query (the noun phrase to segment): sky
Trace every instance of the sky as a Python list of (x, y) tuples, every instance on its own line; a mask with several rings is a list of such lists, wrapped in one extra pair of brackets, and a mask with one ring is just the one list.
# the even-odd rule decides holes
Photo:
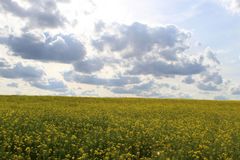
[(58, 0), (0, 0), (0, 95), (45, 95), (111, 97), (141, 97), (164, 98), (188, 98), (193, 99), (240, 100), (240, 95), (240, 28), (240, 0), (173, 0), (169, 1), (161, 0)]

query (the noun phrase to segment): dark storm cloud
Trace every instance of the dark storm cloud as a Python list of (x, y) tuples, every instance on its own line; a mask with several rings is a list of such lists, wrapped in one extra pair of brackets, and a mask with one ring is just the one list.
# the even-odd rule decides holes
[(5, 78), (14, 79), (22, 79), (26, 81), (32, 81), (41, 79), (45, 74), (45, 72), (43, 70), (36, 68), (32, 66), (26, 66), (21, 63), (18, 63), (12, 67), (8, 68), (0, 68), (0, 76)]
[(54, 79), (50, 79), (48, 80), (34, 81), (30, 82), (31, 85), (35, 87), (40, 89), (52, 91), (59, 92), (64, 92), (68, 91), (68, 88), (64, 82), (59, 80)]
[(62, 34), (52, 36), (47, 33), (46, 33), (42, 35), (38, 35), (31, 33), (25, 33), (20, 36), (10, 36), (5, 40), (4, 44), (8, 46), (8, 48), (12, 51), (14, 56), (20, 56), (25, 59), (29, 59), (45, 61), (49, 61), (65, 63), (71, 63), (82, 59), (85, 55), (86, 54), (85, 49), (81, 42), (71, 35), (60, 35)]
[[(66, 20), (60, 13), (57, 7), (57, 0), (28, 0), (30, 7), (26, 8), (25, 8), (20, 5), (16, 1), (10, 0), (1, 0), (0, 5), (1, 8), (10, 13), (20, 18), (24, 18), (28, 20), (28, 27), (45, 27), (54, 28), (64, 26), (64, 23)], [(61, 2), (65, 2), (63, 1), (58, 1)]]
[(66, 81), (81, 83), (89, 84), (94, 85), (111, 86), (124, 86), (124, 85), (140, 83), (140, 79), (137, 77), (119, 76), (116, 78), (108, 78), (110, 79), (104, 78), (100, 78), (96, 76), (90, 75), (86, 75), (78, 74), (74, 72), (65, 72), (63, 76)]

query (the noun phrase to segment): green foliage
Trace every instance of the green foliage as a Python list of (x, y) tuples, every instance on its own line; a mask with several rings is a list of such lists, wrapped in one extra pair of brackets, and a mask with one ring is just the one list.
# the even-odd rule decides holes
[(137, 99), (120, 98), (116, 99), (112, 98), (84, 98), (50, 97), (0, 96), (0, 159), (40, 159), (105, 159), (169, 159), (240, 159), (240, 102), (234, 101), (203, 101), (181, 100)]

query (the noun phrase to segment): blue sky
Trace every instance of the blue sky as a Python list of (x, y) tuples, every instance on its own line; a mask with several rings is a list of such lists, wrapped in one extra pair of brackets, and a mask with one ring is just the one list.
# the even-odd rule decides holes
[(0, 5), (0, 48), (1, 52), (0, 59), (0, 94), (41, 95), (97, 96), (102, 97), (144, 97), (212, 99), (240, 99), (240, 78), (239, 74), (240, 62), (239, 44), (240, 38), (240, 0), (173, 0), (169, 1), (159, 0), (121, 0), (117, 1), (105, 0), (42, 0), (38, 1), (24, 0), (1, 0)]

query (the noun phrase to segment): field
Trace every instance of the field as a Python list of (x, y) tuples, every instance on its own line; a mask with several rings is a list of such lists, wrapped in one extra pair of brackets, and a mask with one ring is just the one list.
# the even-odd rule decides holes
[(116, 99), (112, 98), (78, 98), (56, 97), (38, 97), (16, 96), (0, 96), (0, 159), (92, 159), (182, 159), (240, 159), (240, 102), (236, 101), (204, 101), (182, 100), (173, 100), (120, 98)]

